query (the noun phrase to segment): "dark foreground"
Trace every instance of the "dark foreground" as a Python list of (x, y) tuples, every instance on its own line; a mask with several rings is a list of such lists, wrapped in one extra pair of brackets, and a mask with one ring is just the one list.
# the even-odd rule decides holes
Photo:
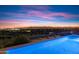
[[(72, 36), (75, 36), (75, 39), (79, 34), (79, 28), (48, 28), (50, 27), (43, 28), (37, 27), (39, 28), (35, 27), (37, 28), (22, 28), (8, 29), (0, 30), (0, 53), (6, 53), (4, 51), (11, 49), (9, 48), (13, 48), (13, 49), (18, 47), (19, 48), (20, 47), (21, 49), (21, 46), (25, 46), (34, 44), (40, 42), (41, 44), (42, 41), (53, 40), (57, 40), (57, 42), (60, 42), (56, 39), (59, 38), (61, 38), (65, 36), (66, 36), (70, 37), (67, 35), (70, 35), (75, 34)], [(44, 47), (45, 46), (49, 45), (51, 43), (48, 44), (47, 42), (46, 45), (44, 43)], [(72, 38), (71, 36), (68, 40), (72, 39)], [(52, 45), (54, 42), (51, 41)], [(51, 51), (51, 50), (49, 47), (50, 51)], [(65, 40), (64, 38), (63, 40)]]

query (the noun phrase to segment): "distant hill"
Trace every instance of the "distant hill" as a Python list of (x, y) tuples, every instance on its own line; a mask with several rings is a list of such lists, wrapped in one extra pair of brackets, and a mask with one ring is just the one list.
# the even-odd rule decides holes
[(45, 26), (41, 26), (35, 27), (37, 26), (33, 27), (24, 27), (12, 28), (6, 28), (0, 29), (0, 30), (4, 30), (9, 29), (7, 30), (12, 30), (25, 29), (79, 29), (79, 27), (57, 27)]

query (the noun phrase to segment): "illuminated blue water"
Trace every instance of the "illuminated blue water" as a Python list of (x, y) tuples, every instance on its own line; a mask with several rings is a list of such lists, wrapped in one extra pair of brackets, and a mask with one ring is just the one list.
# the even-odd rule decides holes
[(11, 54), (79, 54), (79, 35), (70, 35), (66, 36), (63, 37), (59, 38), (58, 38), (54, 40), (50, 39), (52, 40), (48, 40), (37, 43), (27, 46), (23, 46), (19, 48), (16, 48), (7, 50), (8, 53)]

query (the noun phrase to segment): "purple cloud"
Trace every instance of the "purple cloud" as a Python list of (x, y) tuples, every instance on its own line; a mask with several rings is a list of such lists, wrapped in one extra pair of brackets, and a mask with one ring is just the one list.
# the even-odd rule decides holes
[(29, 11), (27, 15), (31, 17), (31, 16), (35, 16), (48, 19), (52, 19), (54, 17), (61, 16), (65, 18), (72, 18), (79, 17), (79, 15), (70, 14), (62, 12), (54, 12), (46, 13), (39, 11)]

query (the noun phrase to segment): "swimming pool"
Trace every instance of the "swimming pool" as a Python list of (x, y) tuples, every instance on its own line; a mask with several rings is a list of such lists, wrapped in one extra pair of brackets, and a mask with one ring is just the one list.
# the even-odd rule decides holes
[(50, 39), (52, 40), (48, 40), (40, 42), (27, 46), (22, 46), (18, 48), (19, 47), (10, 49), (7, 50), (8, 55), (9, 54), (79, 54), (79, 35), (67, 35), (69, 36), (64, 36), (60, 38), (56, 38), (55, 40)]

